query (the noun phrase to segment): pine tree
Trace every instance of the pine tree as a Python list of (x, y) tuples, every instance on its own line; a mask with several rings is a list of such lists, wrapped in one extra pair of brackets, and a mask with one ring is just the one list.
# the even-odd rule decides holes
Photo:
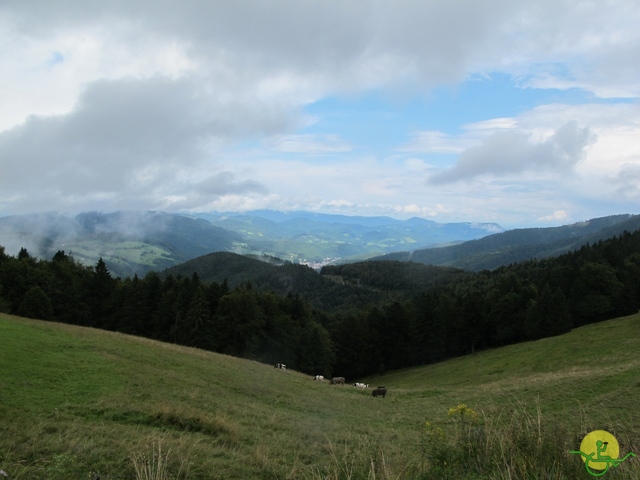
[(439, 314), (438, 305), (438, 295), (425, 293), (415, 300), (415, 312), (412, 317), (411, 332), (411, 341), (412, 364), (419, 365), (436, 362), (446, 357), (446, 344), (447, 332), (446, 319)]
[(100, 327), (104, 325), (110, 325), (112, 320), (110, 317), (113, 312), (112, 297), (115, 291), (116, 283), (112, 277), (106, 264), (101, 256), (95, 267), (92, 278), (88, 280), (87, 291), (87, 303), (91, 311), (92, 316), (89, 325)]
[(50, 299), (41, 287), (35, 286), (28, 291), (23, 298), (18, 310), (18, 314), (22, 316), (37, 319), (49, 320), (53, 315), (53, 308)]
[(207, 349), (212, 349), (213, 345), (212, 319), (205, 287), (201, 285), (191, 299), (188, 309), (181, 322), (178, 323), (178, 328), (176, 334), (177, 343), (189, 346)]
[(313, 321), (308, 323), (305, 329), (301, 332), (301, 336), (298, 345), (298, 355), (297, 368), (301, 371), (313, 375), (318, 375), (329, 376), (333, 370), (335, 357), (328, 331), (317, 323)]
[(174, 329), (178, 318), (178, 286), (173, 276), (169, 275), (163, 282), (161, 296), (152, 315), (152, 338), (162, 341), (169, 342), (176, 342)]
[(86, 287), (94, 273), (92, 269), (74, 261), (72, 257), (60, 250), (54, 256), (50, 262), (43, 262), (51, 276), (48, 286), (47, 293), (51, 299), (54, 310), (54, 317), (56, 321), (73, 324), (86, 325), (91, 324), (92, 313), (87, 301)]
[(217, 351), (231, 355), (249, 358), (253, 358), (259, 353), (264, 335), (264, 319), (258, 305), (254, 291), (250, 291), (243, 288), (239, 288), (221, 298), (214, 322), (214, 339)]
[(571, 291), (571, 304), (572, 316), (577, 326), (607, 319), (612, 317), (615, 310), (614, 299), (619, 298), (622, 290), (622, 285), (617, 278), (615, 271), (612, 267), (604, 263), (586, 262), (580, 269)]

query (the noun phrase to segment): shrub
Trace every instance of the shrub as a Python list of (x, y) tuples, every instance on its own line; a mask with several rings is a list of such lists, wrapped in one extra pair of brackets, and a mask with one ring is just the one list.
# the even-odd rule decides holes
[(431, 422), (425, 423), (421, 448), (425, 457), (424, 479), (473, 479), (477, 478), (518, 479), (544, 478), (548, 479), (575, 478), (579, 466), (567, 458), (572, 438), (565, 430), (556, 426), (544, 425), (539, 407), (533, 415), (521, 404), (504, 419), (504, 410), (495, 418), (482, 416), (463, 403), (448, 410), (448, 419), (442, 427), (433, 426)]

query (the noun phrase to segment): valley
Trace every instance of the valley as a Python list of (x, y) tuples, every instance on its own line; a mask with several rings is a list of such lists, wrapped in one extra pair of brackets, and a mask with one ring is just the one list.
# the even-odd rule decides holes
[[(562, 336), (491, 350), (435, 364), (363, 378), (347, 378), (347, 386), (331, 386), (299, 372), (275, 370), (273, 366), (204, 351), (93, 329), (26, 319), (0, 314), (0, 333), (6, 344), (0, 351), (1, 398), (0, 413), (0, 468), (12, 479), (46, 478), (52, 480), (98, 477), (109, 480), (135, 478), (135, 462), (147, 458), (163, 475), (161, 479), (295, 478), (312, 480), (354, 478), (461, 478), (588, 478), (581, 460), (569, 454), (587, 432), (599, 428), (611, 429), (621, 443), (621, 451), (640, 451), (640, 413), (635, 407), (640, 371), (639, 314), (583, 327)], [(467, 412), (461, 405), (478, 415), (471, 425), (489, 436), (481, 448), (482, 457), (465, 457), (462, 423), (447, 411)], [(638, 462), (632, 459), (620, 465), (610, 478), (634, 478), (640, 474)], [(365, 390), (348, 385), (357, 381), (388, 387), (387, 398), (371, 398), (371, 388)], [(439, 466), (439, 455), (448, 455), (447, 467)], [(441, 434), (441, 443), (432, 443)]]

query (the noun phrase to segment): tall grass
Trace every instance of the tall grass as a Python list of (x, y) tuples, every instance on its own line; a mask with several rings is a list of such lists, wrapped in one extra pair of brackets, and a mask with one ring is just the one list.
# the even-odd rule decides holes
[(170, 461), (171, 449), (163, 448), (161, 439), (146, 448), (145, 450), (133, 453), (130, 458), (132, 463), (135, 474), (135, 480), (179, 480), (183, 478), (186, 480), (189, 478), (189, 458), (181, 459), (175, 473)]
[[(449, 408), (446, 419), (435, 422), (425, 422), (420, 440), (420, 454), (403, 465), (395, 465), (388, 463), (383, 450), (369, 457), (369, 463), (359, 461), (348, 446), (338, 447), (328, 442), (333, 464), (329, 470), (295, 478), (310, 478), (314, 480), (404, 480), (409, 479), (432, 480), (548, 480), (567, 480), (594, 478), (586, 473), (582, 458), (570, 454), (588, 432), (602, 428), (601, 424), (588, 421), (585, 411), (575, 413), (581, 420), (579, 427), (560, 424), (554, 419), (545, 417), (538, 402), (532, 410), (513, 397), (513, 408), (504, 407), (477, 412), (464, 404)], [(615, 435), (620, 444), (621, 452), (640, 451), (640, 435), (636, 425), (610, 423), (606, 428)], [(606, 479), (640, 479), (640, 462), (636, 460), (622, 463), (616, 467), (610, 467)], [(358, 447), (362, 451), (369, 451), (366, 441), (361, 440)]]
[[(370, 436), (363, 436), (340, 444), (327, 439), (324, 447), (328, 453), (330, 461), (326, 464), (314, 466), (310, 468), (298, 468), (287, 478), (293, 478), (305, 480), (398, 480), (415, 478), (419, 473), (420, 458), (412, 453), (398, 457), (389, 451), (385, 453), (385, 447), (376, 444)], [(388, 458), (389, 453), (394, 458)]]
[[(538, 402), (532, 411), (515, 399), (515, 408), (509, 410), (503, 407), (496, 415), (479, 414), (463, 404), (448, 410), (448, 421), (440, 428), (426, 421), (422, 441), (422, 445), (425, 461), (422, 479), (484, 479), (509, 480), (549, 479), (564, 480), (586, 477), (583, 461), (568, 453), (579, 445), (583, 434), (554, 420), (545, 419)], [(640, 466), (636, 461), (622, 464), (606, 478), (640, 478)], [(629, 447), (629, 435), (638, 435), (633, 425), (625, 425), (626, 434), (621, 444)], [(584, 423), (578, 430), (585, 434), (597, 428)]]
[[(484, 352), (434, 365), (388, 373), (384, 377), (352, 380), (388, 386), (387, 398), (371, 398), (371, 391), (316, 382), (309, 376), (249, 361), (113, 333), (0, 315), (0, 337), (6, 339), (0, 352), (0, 467), (11, 480), (127, 480), (148, 478), (190, 480), (235, 479), (358, 480), (471, 479), (590, 479), (579, 456), (568, 453), (577, 450), (584, 435), (596, 429), (608, 430), (619, 440), (621, 452), (640, 452), (640, 336), (640, 315), (580, 328), (567, 335)], [(606, 479), (640, 478), (640, 459), (629, 459), (607, 473)]]

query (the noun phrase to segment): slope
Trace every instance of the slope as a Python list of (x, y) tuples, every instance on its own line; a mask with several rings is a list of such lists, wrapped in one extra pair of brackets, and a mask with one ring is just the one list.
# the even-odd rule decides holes
[[(500, 436), (499, 424), (509, 425), (519, 415), (535, 422), (536, 433), (551, 431), (563, 441), (560, 452), (544, 450), (546, 456), (558, 456), (564, 463), (554, 478), (586, 478), (582, 461), (567, 454), (587, 432), (597, 428), (612, 429), (626, 450), (638, 446), (640, 414), (636, 407), (640, 370), (640, 314), (584, 327), (563, 336), (488, 351), (434, 365), (391, 373), (381, 378), (369, 378), (366, 383), (387, 385), (389, 393), (385, 399), (373, 399), (367, 390), (315, 382), (310, 377), (245, 360), (102, 331), (0, 315), (0, 334), (5, 341), (0, 353), (0, 468), (12, 478), (47, 478), (53, 480), (73, 478), (135, 479), (134, 458), (162, 464), (174, 477), (196, 479), (239, 478), (380, 478), (417, 478), (426, 473), (425, 420), (453, 434), (458, 424), (446, 415), (447, 409), (463, 402), (481, 414), (483, 429)], [(620, 466), (611, 478), (636, 478), (639, 472), (637, 463), (628, 462)], [(495, 464), (487, 478), (504, 478), (506, 465)], [(449, 478), (465, 478), (458, 470), (450, 472)]]
[(159, 270), (212, 251), (231, 251), (244, 239), (238, 234), (212, 225), (205, 220), (158, 212), (121, 211), (109, 213), (89, 212), (80, 214), (72, 218), (57, 214), (44, 214), (6, 217), (0, 219), (0, 245), (5, 246), (8, 254), (16, 254), (20, 248), (25, 247), (32, 256), (49, 259), (59, 250), (63, 250), (85, 265), (94, 266), (101, 257), (114, 275), (123, 277), (144, 274), (151, 270)]
[(560, 227), (516, 229), (446, 247), (421, 249), (410, 252), (398, 252), (374, 258), (371, 260), (389, 260), (410, 261), (433, 265), (449, 266), (474, 271), (493, 268), (536, 258), (541, 259), (559, 255), (576, 249), (588, 243), (593, 243), (622, 233), (626, 230), (631, 232), (640, 229), (640, 215), (630, 215), (626, 214), (599, 218)]
[[(360, 308), (381, 303), (390, 298), (386, 293), (338, 283), (306, 266), (285, 262), (278, 264), (232, 253), (216, 252), (196, 258), (169, 268), (161, 272), (164, 277), (170, 275), (191, 277), (195, 272), (202, 281), (222, 283), (226, 281), (231, 288), (250, 282), (253, 288), (283, 295), (300, 295), (317, 308), (327, 311), (354, 308)], [(274, 260), (270, 256), (266, 260)]]

